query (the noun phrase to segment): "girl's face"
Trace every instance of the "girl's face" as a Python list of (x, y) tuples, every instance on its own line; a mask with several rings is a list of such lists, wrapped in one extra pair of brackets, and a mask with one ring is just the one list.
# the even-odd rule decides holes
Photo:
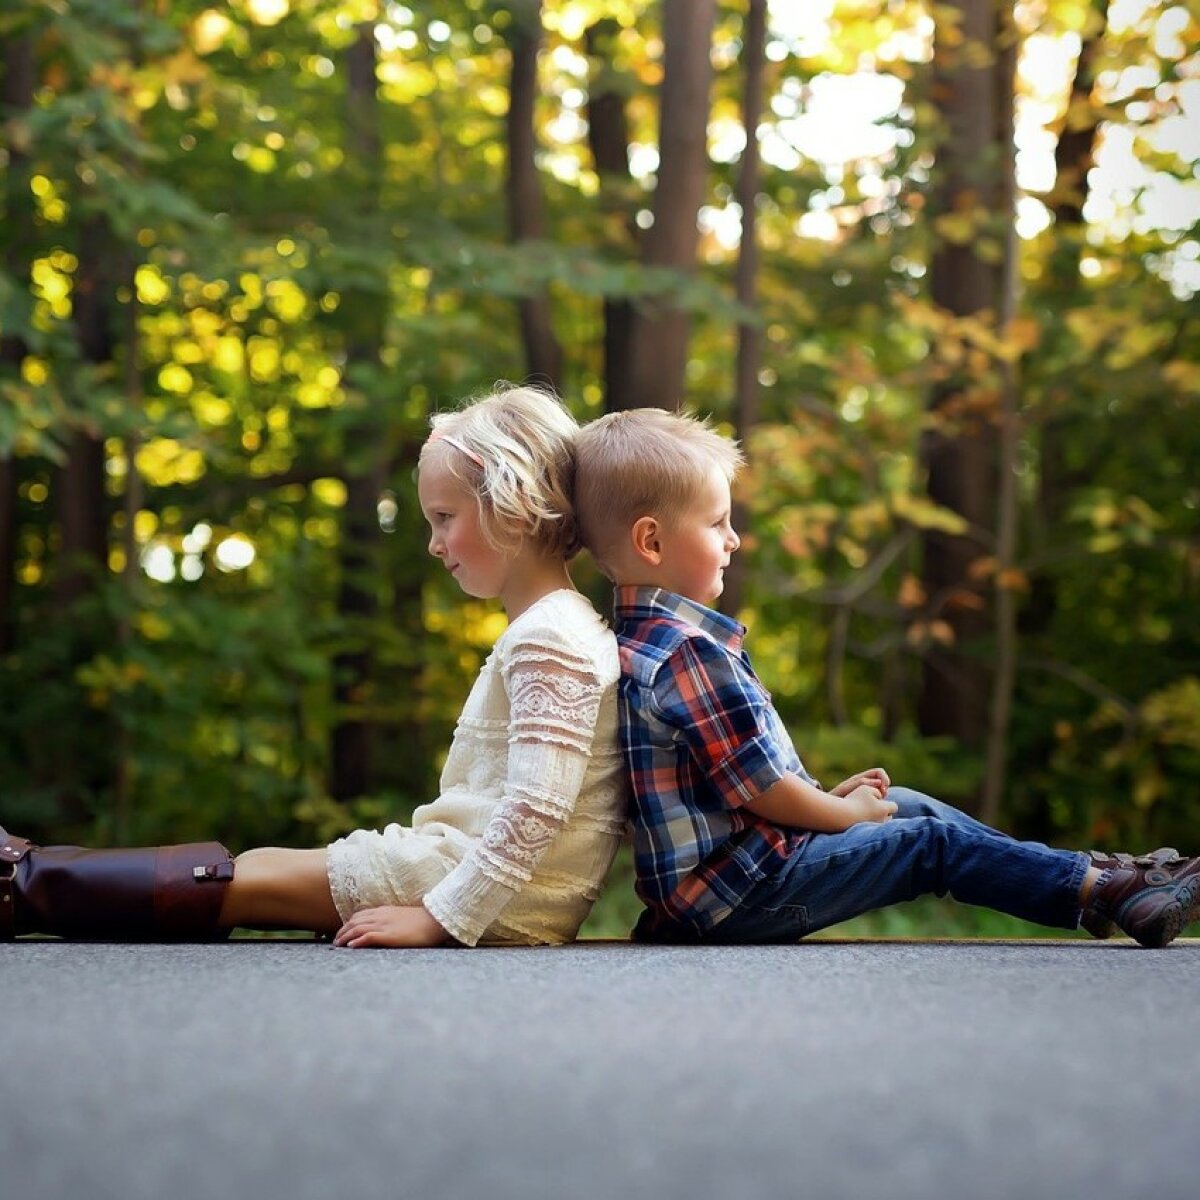
[(477, 496), (452, 475), (445, 465), (442, 454), (433, 454), (420, 468), (418, 475), (418, 493), (422, 511), (431, 529), (428, 552), (443, 562), (464, 592), (476, 598), (495, 598), (503, 593), (513, 557), (490, 545), (483, 533)]

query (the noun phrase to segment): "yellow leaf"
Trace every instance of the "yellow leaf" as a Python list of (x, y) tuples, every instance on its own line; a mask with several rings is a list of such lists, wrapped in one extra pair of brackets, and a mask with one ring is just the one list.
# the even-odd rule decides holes
[(170, 285), (163, 277), (157, 267), (146, 263), (137, 268), (135, 276), (135, 286), (139, 302), (146, 305), (157, 305), (163, 303), (170, 295)]
[(997, 559), (993, 556), (981, 556), (976, 558), (968, 565), (967, 574), (970, 579), (980, 581), (987, 579), (997, 570)]
[(1015, 361), (1038, 344), (1040, 332), (1037, 322), (1031, 318), (1023, 317), (1012, 320), (996, 346), (996, 354), (1007, 362)]
[(318, 501), (330, 507), (340, 508), (346, 503), (346, 487), (342, 480), (335, 478), (322, 478), (313, 481), (311, 488), (312, 493)]
[(945, 240), (956, 245), (964, 245), (970, 243), (976, 235), (979, 222), (974, 216), (968, 213), (949, 213), (938, 217), (934, 222), (935, 231)]
[(1024, 571), (1017, 568), (1009, 568), (998, 573), (996, 580), (997, 588), (1013, 591), (1027, 592), (1029, 588), (1029, 580), (1027, 575)]
[(1133, 785), (1133, 801), (1136, 806), (1144, 809), (1152, 806), (1164, 792), (1164, 779), (1159, 773), (1153, 770), (1148, 770), (1139, 774)]
[(135, 625), (140, 635), (150, 641), (163, 641), (171, 634), (171, 626), (164, 618), (153, 612), (144, 612), (135, 617)]
[(989, 67), (995, 62), (995, 57), (988, 45), (972, 38), (966, 42), (963, 55), (966, 64), (970, 69), (981, 70)]
[(934, 529), (953, 535), (963, 535), (968, 529), (968, 523), (960, 514), (936, 504), (928, 499), (900, 493), (891, 498), (892, 509), (897, 517), (918, 528), (925, 529)]
[(221, 47), (226, 37), (232, 29), (232, 23), (226, 15), (216, 9), (211, 8), (205, 10), (198, 15), (191, 27), (191, 39), (196, 52), (203, 55), (212, 53)]
[(946, 646), (954, 645), (956, 639), (954, 631), (950, 624), (943, 620), (934, 620), (929, 627), (929, 632), (932, 640)]
[(168, 82), (180, 85), (196, 84), (204, 80), (208, 74), (208, 68), (190, 49), (184, 48), (160, 63), (161, 69)]
[(976, 593), (964, 588), (956, 588), (949, 594), (944, 602), (944, 609), (949, 610), (964, 610), (979, 611), (987, 608), (984, 599)]
[(906, 574), (902, 581), (898, 595), (898, 601), (904, 608), (916, 608), (924, 604), (926, 600), (926, 591), (918, 578), (911, 574)]
[(1181, 360), (1174, 360), (1164, 365), (1162, 373), (1165, 382), (1187, 393), (1195, 395), (1200, 394), (1200, 364)]
[(176, 363), (170, 363), (163, 367), (158, 374), (158, 384), (165, 391), (182, 396), (187, 394), (193, 386), (193, 377), (189, 371), (181, 365)]
[(926, 641), (929, 630), (927, 622), (915, 622), (910, 625), (906, 631), (906, 641), (913, 646), (920, 646)]

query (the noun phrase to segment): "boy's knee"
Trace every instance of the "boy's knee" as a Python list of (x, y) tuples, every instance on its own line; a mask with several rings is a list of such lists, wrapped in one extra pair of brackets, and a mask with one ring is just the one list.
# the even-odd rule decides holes
[(929, 796), (907, 787), (893, 786), (888, 789), (887, 798), (898, 805), (897, 817), (939, 816), (943, 814), (944, 805)]

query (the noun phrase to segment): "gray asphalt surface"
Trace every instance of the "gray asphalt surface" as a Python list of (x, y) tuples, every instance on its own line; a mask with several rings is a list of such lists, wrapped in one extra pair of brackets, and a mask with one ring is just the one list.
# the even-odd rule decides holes
[(842, 1197), (862, 1199), (1185, 1197), (1200, 1191), (1200, 939), (1158, 953), (1114, 943), (1010, 944), (817, 943), (767, 948), (652, 948), (605, 944), (530, 950), (343, 951), (307, 942), (238, 942), (206, 948), (45, 943), (0, 944), (0, 1196), (33, 1200), (393, 1197), (469, 1199)]

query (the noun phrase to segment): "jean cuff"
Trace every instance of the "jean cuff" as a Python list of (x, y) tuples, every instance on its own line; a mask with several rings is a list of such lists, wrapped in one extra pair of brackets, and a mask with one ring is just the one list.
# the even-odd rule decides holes
[(1092, 864), (1089, 856), (1082, 852), (1074, 852), (1075, 863), (1068, 881), (1068, 886), (1071, 890), (1069, 894), (1071, 898), (1070, 902), (1075, 911), (1073, 928), (1078, 928), (1084, 909), (1079, 900), (1080, 893), (1088, 870)]

